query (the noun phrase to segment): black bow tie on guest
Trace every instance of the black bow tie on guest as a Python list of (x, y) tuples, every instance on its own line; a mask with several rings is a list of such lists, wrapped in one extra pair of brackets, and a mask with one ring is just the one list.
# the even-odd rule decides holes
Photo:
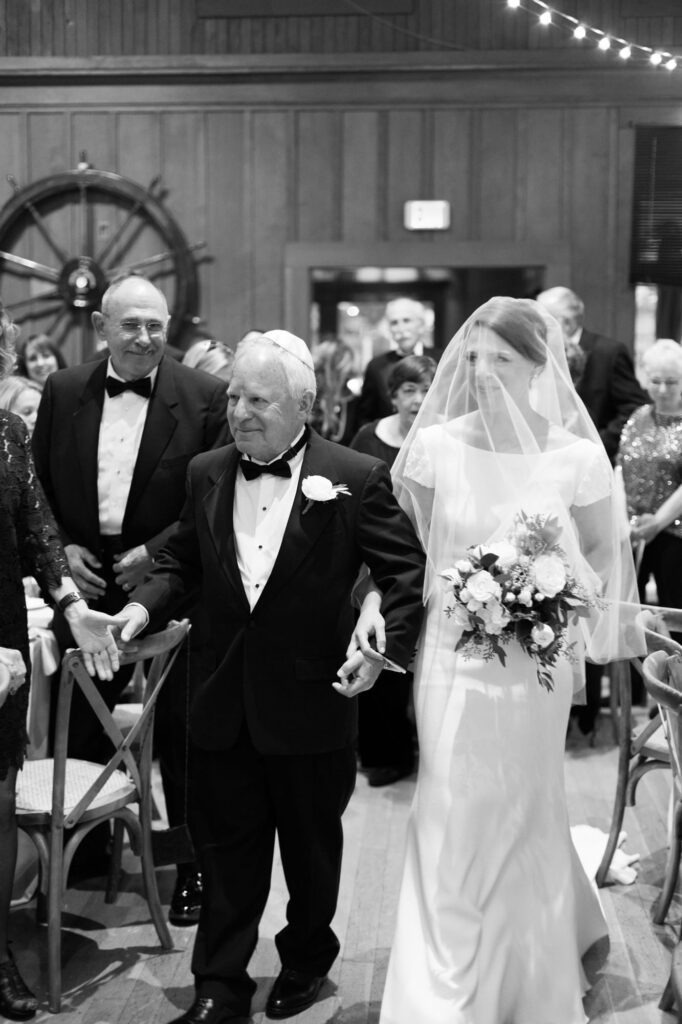
[(309, 432), (307, 427), (300, 439), (279, 458), (268, 464), (261, 464), (242, 458), (240, 464), (243, 473), (246, 480), (253, 480), (264, 474), (269, 474), (286, 478), (291, 478), (290, 460), (304, 447), (308, 439)]
[(128, 381), (119, 380), (111, 376), (107, 376), (105, 382), (105, 387), (109, 397), (115, 397), (127, 391), (131, 391), (145, 398), (150, 398), (152, 389), (152, 382), (150, 377), (144, 377), (136, 380)]

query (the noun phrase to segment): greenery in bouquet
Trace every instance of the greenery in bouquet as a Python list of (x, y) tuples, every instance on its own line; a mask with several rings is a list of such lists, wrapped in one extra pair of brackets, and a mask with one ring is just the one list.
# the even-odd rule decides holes
[(555, 516), (520, 512), (515, 517), (511, 531), (506, 539), (468, 548), (465, 557), (440, 574), (449, 585), (444, 612), (463, 629), (455, 647), (464, 657), (490, 660), (497, 657), (504, 666), (506, 659), (505, 647), (514, 639), (536, 663), (538, 682), (548, 690), (553, 690), (551, 670), (562, 656), (575, 661), (574, 644), (567, 639), (568, 623), (590, 614), (589, 609), (597, 601), (570, 573), (566, 554), (558, 543), (562, 529)]

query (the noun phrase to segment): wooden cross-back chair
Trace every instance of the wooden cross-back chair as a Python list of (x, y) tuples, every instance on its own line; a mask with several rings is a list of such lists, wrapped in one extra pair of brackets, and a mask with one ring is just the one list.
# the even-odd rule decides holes
[[(682, 849), (682, 655), (657, 651), (647, 656), (643, 664), (643, 676), (647, 691), (659, 707), (670, 751), (674, 784), (674, 810), (664, 885), (658, 900), (658, 906), (655, 920), (663, 921), (673, 897), (678, 876)], [(673, 951), (670, 977), (660, 1003), (660, 1008), (670, 1012), (677, 1006), (678, 1024), (682, 1024), (682, 946), (679, 941)]]
[[(655, 769), (670, 769), (671, 758), (659, 711), (642, 726), (633, 730), (631, 696), (631, 664), (641, 675), (643, 671), (642, 658), (612, 663), (610, 670), (613, 713), (617, 713), (619, 754), (617, 781), (610, 830), (603, 856), (596, 874), (597, 886), (603, 886), (606, 882), (609, 868), (618, 845), (626, 806), (634, 806), (638, 783), (645, 774)], [(664, 609), (652, 606), (644, 608), (639, 620), (644, 630), (648, 653), (662, 651), (668, 654), (682, 654), (682, 647), (670, 637), (670, 632), (682, 632), (682, 610)], [(665, 914), (660, 918), (660, 902), (656, 909), (655, 923), (662, 923)]]
[[(32, 840), (38, 852), (40, 868), (40, 891), (47, 908), (49, 1008), (56, 1014), (61, 1007), (61, 915), (68, 874), (75, 851), (85, 836), (101, 822), (111, 819), (122, 822), (129, 833), (132, 850), (140, 857), (145, 896), (161, 946), (172, 949), (172, 942), (160, 902), (152, 856), (152, 804), (151, 781), (153, 723), (156, 700), (190, 627), (188, 620), (170, 624), (164, 631), (136, 641), (137, 649), (134, 655), (121, 655), (122, 664), (151, 660), (145, 686), (141, 713), (130, 731), (122, 732), (86, 670), (79, 650), (68, 652), (63, 661), (57, 711), (53, 758), (25, 762), (19, 777), (17, 791), (17, 824)], [(75, 686), (80, 688), (115, 748), (105, 766), (68, 757), (67, 748), (71, 701)], [(107, 894), (114, 892), (110, 877)]]

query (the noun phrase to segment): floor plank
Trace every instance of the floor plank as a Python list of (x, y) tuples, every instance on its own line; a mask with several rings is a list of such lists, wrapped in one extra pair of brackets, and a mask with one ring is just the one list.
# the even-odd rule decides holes
[[(175, 948), (169, 952), (161, 951), (142, 896), (142, 881), (136, 859), (126, 850), (122, 890), (115, 906), (105, 904), (99, 882), (83, 883), (68, 891), (65, 902), (63, 968), (64, 1002), (59, 1024), (166, 1024), (189, 1006), (193, 998), (191, 957), (194, 929), (171, 928)], [(345, 819), (345, 854), (336, 926), (343, 948), (316, 1005), (294, 1019), (300, 1024), (377, 1024), (393, 928), (408, 814), (414, 788), (414, 778), (383, 789), (370, 789), (361, 775)], [(676, 895), (666, 925), (654, 926), (650, 912), (661, 883), (665, 864), (669, 779), (665, 772), (653, 772), (641, 781), (636, 808), (626, 810), (627, 850), (641, 853), (639, 876), (632, 886), (610, 885), (600, 893), (610, 932), (609, 960), (597, 967), (584, 1006), (592, 1024), (672, 1024), (674, 1017), (658, 1010), (658, 1002), (668, 976), (672, 948), (682, 921), (682, 895)], [(615, 783), (617, 755), (607, 714), (592, 747), (577, 736), (569, 740), (565, 762), (569, 813), (573, 823), (584, 822), (607, 831)], [(283, 921), (287, 898), (280, 862), (277, 856), (271, 892), (251, 970), (259, 986), (252, 1004), (252, 1024), (264, 1024), (266, 996), (279, 967), (274, 938)], [(46, 931), (36, 925), (33, 902), (12, 910), (13, 949), (24, 975), (41, 1000), (40, 1022), (56, 1020), (46, 1009)], [(174, 872), (166, 867), (158, 872), (162, 902), (169, 903)]]

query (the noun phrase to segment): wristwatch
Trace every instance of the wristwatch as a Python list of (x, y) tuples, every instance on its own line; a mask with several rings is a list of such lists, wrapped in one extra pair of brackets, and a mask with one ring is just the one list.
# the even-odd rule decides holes
[(76, 602), (83, 600), (82, 596), (77, 592), (73, 591), (64, 595), (57, 603), (57, 608), (62, 614), (68, 606)]

